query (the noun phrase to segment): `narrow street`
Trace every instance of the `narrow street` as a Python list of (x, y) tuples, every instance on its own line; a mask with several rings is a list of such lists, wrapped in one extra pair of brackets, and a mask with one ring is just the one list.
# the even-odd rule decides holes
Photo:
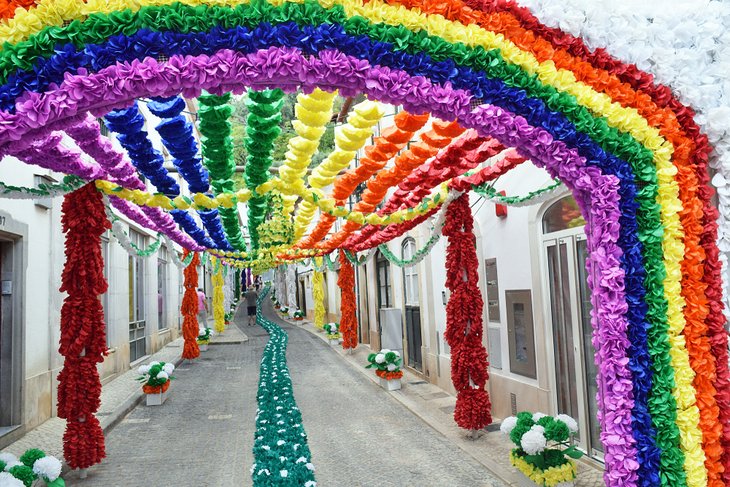
[[(199, 486), (231, 487), (251, 484), (249, 469), (253, 461), (252, 452), (259, 361), (268, 336), (262, 328), (246, 326), (245, 308), (241, 307), (234, 321), (250, 338), (247, 343), (211, 346), (197, 361), (182, 364), (176, 371), (170, 397), (162, 407), (148, 407), (143, 404), (134, 409), (107, 437), (107, 457), (102, 464), (90, 470), (87, 480), (70, 477), (68, 486), (134, 487)], [(338, 487), (465, 486), (471, 487), (503, 485), (483, 467), (411, 413), (387, 393), (355, 371), (321, 340), (306, 331), (284, 323), (275, 316), (270, 300), (264, 301), (264, 313), (282, 325), (289, 335), (288, 360), (298, 405), (302, 412), (316, 471), (317, 485)]]

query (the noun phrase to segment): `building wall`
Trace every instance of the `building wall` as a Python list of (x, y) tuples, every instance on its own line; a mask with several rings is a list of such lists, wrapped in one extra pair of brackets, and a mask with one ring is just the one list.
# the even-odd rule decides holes
[[(21, 254), (22, 267), (17, 270), (20, 285), (11, 291), (18, 296), (19, 307), (14, 315), (19, 319), (23, 352), (14, 357), (13, 367), (21, 367), (21, 417), (17, 423), (20, 427), (9, 433), (0, 427), (0, 448), (13, 441), (21, 434), (56, 415), (57, 377), (63, 364), (63, 357), (58, 353), (60, 313), (65, 295), (58, 291), (65, 259), (61, 217), (62, 196), (51, 200), (51, 207), (47, 209), (36, 205), (33, 200), (0, 199), (0, 238), (19, 237), (19, 244), (15, 247)], [(109, 241), (109, 286), (107, 304), (109, 354), (99, 368), (102, 381), (107, 382), (130, 368), (128, 298), (128, 253), (108, 231), (106, 237)], [(182, 283), (182, 275), (170, 258), (168, 264), (168, 279), (167, 322), (159, 326), (157, 314), (157, 254), (147, 258), (145, 269), (145, 303), (147, 323), (146, 353), (153, 353), (179, 335), (180, 287)], [(11, 157), (2, 159), (3, 182), (13, 186), (35, 187), (34, 175), (52, 176), (58, 182), (62, 176), (43, 169), (30, 167)], [(152, 243), (155, 237), (144, 229), (135, 228), (147, 236), (147, 244)], [(127, 233), (132, 225), (126, 222)]]

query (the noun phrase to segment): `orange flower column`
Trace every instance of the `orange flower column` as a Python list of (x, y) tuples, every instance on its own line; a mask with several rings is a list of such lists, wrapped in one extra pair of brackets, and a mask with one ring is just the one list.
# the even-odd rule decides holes
[(102, 362), (107, 349), (103, 311), (99, 295), (107, 292), (107, 284), (103, 273), (104, 265), (101, 250), (101, 235), (111, 227), (106, 217), (101, 195), (92, 183), (64, 196), (62, 220), (63, 230), (66, 235), (65, 246), (66, 258), (60, 291), (68, 293), (61, 310), (59, 351), (64, 357), (64, 365), (58, 377), (58, 416), (67, 420), (63, 441), (64, 457), (69, 466), (74, 469), (85, 469), (100, 462), (105, 456), (104, 435), (95, 413), (100, 405), (101, 384), (96, 365)]
[[(182, 327), (184, 343), (182, 358), (187, 359), (192, 359), (197, 358), (200, 354), (197, 338), (199, 333), (199, 325), (197, 320), (198, 306), (197, 286), (198, 278), (197, 266), (200, 262), (199, 254), (195, 253), (190, 263), (184, 270), (184, 284), (185, 290), (182, 302), (181, 309), (183, 316), (183, 323)], [(185, 257), (189, 254), (190, 250), (185, 250)]]
[(358, 342), (357, 331), (356, 304), (354, 270), (352, 265), (347, 259), (343, 250), (339, 250), (339, 256), (340, 270), (337, 283), (341, 290), (341, 311), (340, 330), (343, 340), (343, 349), (353, 349), (357, 347)]
[(478, 264), (473, 226), (473, 220), (467, 192), (451, 203), (447, 209), (443, 235), (448, 237), (446, 264), (447, 272), (446, 285), (450, 292), (450, 296), (447, 306), (447, 323), (445, 337), (451, 348), (451, 371), (452, 381), (457, 391), (457, 400), (454, 413), (456, 423), (462, 428), (472, 430), (482, 429), (492, 422), (490, 399), (485, 388), (488, 377), (488, 366), (486, 350), (482, 343), (482, 319), (483, 303), (478, 284)]

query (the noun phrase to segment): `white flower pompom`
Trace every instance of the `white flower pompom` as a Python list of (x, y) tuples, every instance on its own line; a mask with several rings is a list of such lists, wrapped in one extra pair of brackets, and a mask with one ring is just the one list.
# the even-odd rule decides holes
[(169, 363), (165, 363), (165, 364), (163, 367), (163, 371), (170, 375), (174, 372), (175, 368), (175, 367), (173, 364)]
[(545, 449), (547, 442), (544, 433), (544, 427), (535, 424), (531, 429), (523, 434), (520, 444), (523, 450), (529, 455), (534, 455), (540, 453)]
[(18, 459), (14, 454), (7, 452), (4, 452), (0, 453), (0, 461), (1, 461), (7, 464), (13, 463), (18, 461)]
[(138, 370), (139, 374), (144, 375), (148, 374), (150, 369), (150, 366), (148, 365), (143, 365), (138, 368)]
[(504, 435), (509, 435), (516, 425), (517, 423), (517, 419), (514, 415), (504, 419), (500, 426), (500, 430)]
[(386, 354), (392, 351), (389, 349), (381, 349), (380, 353), (382, 354)]
[(156, 365), (158, 365), (161, 363), (157, 361), (152, 361), (154, 362), (150, 362), (148, 365), (150, 368)]
[(388, 364), (387, 366), (387, 370), (391, 372), (396, 370), (396, 368), (397, 368), (395, 364)]
[(169, 375), (164, 371), (160, 371), (157, 375), (156, 378), (159, 379), (165, 379), (165, 380), (169, 379)]
[(17, 460), (13, 460), (15, 461), (7, 462), (7, 463), (5, 467), (5, 471), (7, 471), (16, 466), (20, 466), (24, 465), (23, 463)]
[(539, 412), (537, 412), (533, 414), (532, 419), (534, 422), (538, 422), (541, 418), (548, 416), (546, 414)]
[(0, 487), (25, 487), (24, 483), (9, 473), (5, 472), (0, 472)]
[(304, 484), (304, 487), (316, 487), (316, 485), (317, 485), (315, 481), (310, 481), (312, 480), (308, 481)]
[(288, 471), (286, 470), (281, 470), (280, 473), (281, 477), (284, 478), (288, 477)]
[(578, 425), (577, 421), (570, 416), (565, 414), (558, 414), (555, 419), (561, 421), (567, 425), (572, 434), (578, 432)]
[(395, 354), (398, 359), (399, 357), (400, 359), (401, 355), (398, 351), (394, 351)]
[(378, 353), (375, 358), (375, 362), (379, 364), (381, 364), (385, 362), (385, 355), (382, 353)]
[(60, 460), (52, 456), (45, 456), (35, 461), (33, 465), (33, 472), (48, 482), (53, 482), (61, 475), (62, 465)]

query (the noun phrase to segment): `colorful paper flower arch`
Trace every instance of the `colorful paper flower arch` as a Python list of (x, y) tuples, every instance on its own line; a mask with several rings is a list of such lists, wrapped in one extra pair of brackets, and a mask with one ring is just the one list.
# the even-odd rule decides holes
[[(338, 92), (347, 96), (365, 94), (371, 99), (399, 106), (414, 115), (427, 113), (511, 148), (564, 183), (572, 191), (587, 222), (594, 331), (607, 485), (724, 485), (730, 482), (730, 387), (715, 220), (707, 174), (708, 143), (692, 119), (692, 110), (680, 104), (666, 87), (653, 85), (651, 76), (599, 52), (591, 52), (577, 39), (541, 24), (527, 11), (508, 1), (441, 2), (328, 0), (293, 3), (277, 1), (45, 0), (35, 8), (1, 12), (7, 19), (0, 28), (0, 155), (10, 155), (97, 183), (112, 192), (111, 203), (118, 211), (195, 252), (212, 248), (229, 263), (240, 262), (242, 243), (230, 222), (238, 201), (253, 201), (249, 216), (261, 223), (267, 188), (265, 181), (252, 177), (243, 195), (232, 191), (224, 182), (229, 166), (209, 166), (214, 190), (188, 203), (166, 179), (159, 159), (132, 125), (126, 132), (130, 160), (117, 156), (94, 129), (90, 115), (137, 120), (129, 108), (135, 99), (150, 98), (172, 110), (171, 96), (199, 97), (206, 91), (215, 96), (268, 89)], [(372, 229), (353, 233), (337, 245), (354, 250), (376, 245), (405, 231), (435, 212), (439, 203), (433, 203), (422, 211), (381, 227), (380, 214), (352, 216), (353, 225), (375, 223)], [(295, 251), (269, 249), (247, 256), (249, 261), (275, 265), (287, 257), (322, 254), (312, 238)], [(79, 153), (59, 147), (59, 131), (70, 133), (97, 163), (84, 163)], [(253, 129), (268, 141), (271, 114), (254, 111)], [(182, 168), (194, 164), (184, 139), (171, 140)], [(163, 195), (145, 194), (135, 172), (145, 173)], [(267, 147), (253, 146), (259, 168), (268, 168)], [(103, 458), (103, 447), (92, 461), (66, 458), (73, 467), (86, 466)], [(215, 107), (224, 102), (209, 97), (210, 116), (224, 117)], [(204, 225), (202, 229), (186, 210), (194, 204)], [(117, 198), (111, 183), (127, 189)], [(200, 181), (204, 173), (188, 173)], [(211, 162), (221, 155), (203, 155)]]

